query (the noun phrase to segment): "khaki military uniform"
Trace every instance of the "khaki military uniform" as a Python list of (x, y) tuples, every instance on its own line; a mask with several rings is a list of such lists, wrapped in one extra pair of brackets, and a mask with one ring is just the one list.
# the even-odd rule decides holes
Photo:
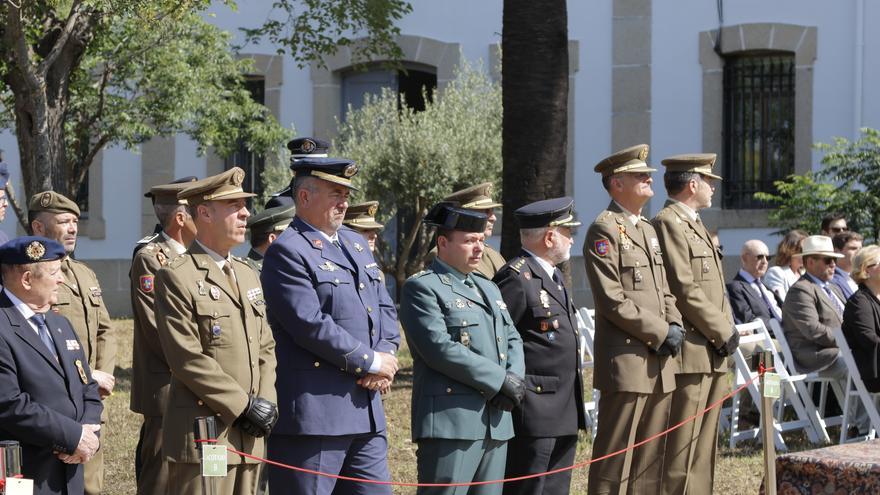
[[(670, 200), (652, 221), (659, 237), (667, 270), (670, 290), (676, 297), (676, 304), (684, 319), (685, 340), (678, 358), (680, 367), (670, 415), (670, 427), (702, 412), (705, 408), (721, 399), (729, 390), (726, 377), (729, 361), (715, 352), (730, 338), (734, 325), (730, 306), (726, 296), (721, 260), (712, 243), (710, 234), (699, 219), (692, 219), (684, 204)], [(686, 493), (703, 494), (712, 492), (720, 408), (716, 408), (671, 433), (668, 438), (663, 493), (677, 494)]]
[[(500, 253), (486, 243), (481, 260), (475, 271), (483, 275), (487, 278), (491, 280), (495, 275), (507, 262)], [(424, 258), (424, 263), (425, 267), (429, 266), (437, 254), (437, 249), (435, 245)]]
[[(593, 458), (623, 449), (662, 431), (666, 428), (678, 364), (674, 358), (656, 354), (666, 337), (671, 323), (680, 324), (681, 318), (667, 284), (664, 263), (656, 233), (650, 223), (641, 216), (634, 225), (629, 214), (613, 201), (608, 209), (600, 214), (588, 230), (584, 253), (587, 274), (592, 290), (596, 312), (594, 387), (602, 391), (598, 415), (600, 427), (593, 446)], [(590, 470), (589, 493), (654, 493), (659, 490), (662, 473), (665, 438), (661, 437), (632, 451), (592, 464)]]
[(264, 256), (255, 250), (256, 249), (251, 248), (245, 260), (248, 265), (259, 275), (262, 270)]
[[(157, 322), (159, 340), (172, 373), (171, 385), (163, 423), (163, 452), (169, 464), (168, 494), (202, 493), (199, 475), (200, 454), (194, 441), (193, 424), (197, 416), (215, 416), (217, 421), (217, 443), (259, 457), (266, 457), (265, 438), (256, 438), (231, 425), (246, 409), (249, 395), (258, 396), (275, 403), (275, 342), (266, 318), (266, 308), (260, 283), (254, 271), (241, 259), (233, 258), (231, 262), (236, 280), (238, 297), (222, 270), (198, 242), (194, 242), (187, 253), (175, 259), (159, 272), (156, 281), (156, 313), (163, 316)], [(230, 453), (227, 457), (229, 470), (220, 483), (220, 494), (246, 494), (256, 492), (258, 463), (252, 459)]]
[(159, 235), (136, 252), (130, 272), (132, 304), (134, 315), (134, 331), (132, 377), (130, 409), (144, 416), (138, 455), (140, 470), (138, 478), (138, 494), (166, 494), (168, 467), (162, 455), (162, 419), (167, 403), (171, 374), (157, 335), (154, 307), (155, 287), (155, 276), (162, 267), (177, 256), (177, 252), (163, 236)]
[[(116, 356), (116, 341), (111, 324), (110, 317), (102, 298), (102, 290), (94, 272), (83, 263), (68, 257), (62, 263), (63, 284), (58, 287), (58, 302), (52, 309), (69, 320), (83, 345), (91, 369), (96, 369), (110, 374), (114, 372)], [(85, 494), (100, 494), (103, 489), (103, 449), (100, 449), (96, 454), (85, 466)], [(102, 439), (106, 441), (108, 433), (106, 426), (108, 419), (108, 407), (102, 411)]]

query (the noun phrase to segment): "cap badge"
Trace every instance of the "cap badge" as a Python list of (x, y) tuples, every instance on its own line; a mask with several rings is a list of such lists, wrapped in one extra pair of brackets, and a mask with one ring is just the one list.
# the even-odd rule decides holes
[(244, 177), (244, 173), (242, 170), (238, 170), (233, 173), (232, 179), (235, 185), (240, 185), (243, 183)]
[(50, 192), (46, 192), (41, 196), (40, 203), (41, 207), (45, 208), (49, 206), (51, 202), (51, 197), (52, 197)]
[(357, 173), (358, 167), (356, 164), (351, 164), (344, 169), (343, 174), (345, 177), (349, 178), (353, 176)]
[(44, 256), (46, 251), (45, 246), (41, 242), (37, 241), (32, 241), (26, 249), (26, 253), (27, 257), (33, 261), (39, 261)]
[(316, 143), (313, 141), (309, 139), (305, 139), (301, 146), (302, 151), (305, 153), (310, 153), (314, 151), (316, 147)]
[(368, 208), (368, 212), (367, 212), (369, 216), (373, 217), (376, 215), (378, 208), (378, 206), (376, 205), (372, 205)]
[(648, 148), (646, 147), (640, 150), (638, 157), (640, 161), (644, 161), (647, 159), (648, 155)]

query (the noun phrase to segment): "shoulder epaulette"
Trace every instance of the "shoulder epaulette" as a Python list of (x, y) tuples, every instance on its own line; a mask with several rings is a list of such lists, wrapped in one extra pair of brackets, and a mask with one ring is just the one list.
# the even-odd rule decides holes
[(613, 212), (612, 212), (608, 210), (603, 210), (605, 211), (600, 212), (598, 216), (596, 217), (595, 222), (603, 222), (607, 221), (613, 216)]
[(429, 273), (432, 273), (427, 270), (422, 270), (410, 276), (408, 279), (414, 279), (419, 278)]
[(513, 260), (509, 263), (509, 267), (515, 272), (520, 273), (523, 266), (526, 264), (527, 260), (523, 257), (518, 257)]
[(159, 233), (156, 233), (145, 236), (137, 242), (137, 244), (147, 244), (157, 239), (160, 235)]
[(167, 267), (176, 268), (180, 266), (185, 262), (187, 257), (185, 253), (175, 257), (168, 262)]

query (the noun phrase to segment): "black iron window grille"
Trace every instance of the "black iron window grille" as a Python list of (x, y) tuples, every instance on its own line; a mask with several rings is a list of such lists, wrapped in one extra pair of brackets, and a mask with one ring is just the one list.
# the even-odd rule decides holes
[[(225, 163), (226, 171), (236, 165), (245, 171), (245, 181), (242, 186), (245, 191), (256, 194), (258, 202), (263, 192), (262, 174), (265, 169), (265, 157), (249, 149), (242, 140), (236, 151), (226, 158)], [(247, 76), (244, 82), (245, 88), (249, 91), (254, 102), (265, 105), (265, 79), (261, 76)], [(253, 211), (254, 198), (249, 198), (246, 203), (249, 210)]]
[(745, 209), (766, 208), (773, 206), (753, 198), (756, 192), (776, 193), (774, 181), (781, 180), (794, 173), (795, 66), (794, 55), (787, 52), (757, 52), (726, 57), (723, 77), (724, 104), (723, 113), (723, 192), (722, 207), (729, 209)]

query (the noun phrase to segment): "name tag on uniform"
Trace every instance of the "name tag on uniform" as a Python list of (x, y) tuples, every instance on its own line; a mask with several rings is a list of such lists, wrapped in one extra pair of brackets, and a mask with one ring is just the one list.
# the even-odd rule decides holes
[(66, 342), (66, 346), (67, 350), (75, 351), (76, 350), (80, 350), (80, 346), (79, 342), (75, 339), (67, 339)]

